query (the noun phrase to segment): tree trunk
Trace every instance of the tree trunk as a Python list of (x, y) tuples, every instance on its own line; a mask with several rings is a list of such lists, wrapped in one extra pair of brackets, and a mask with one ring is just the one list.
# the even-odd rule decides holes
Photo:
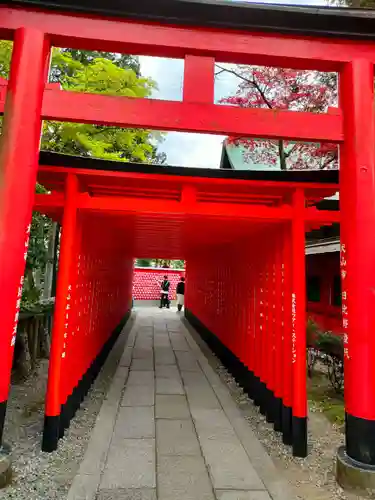
[(279, 140), (278, 142), (278, 146), (279, 156), (280, 166), (281, 170), (287, 170), (286, 159), (286, 157), (284, 147), (283, 140)]
[(17, 379), (25, 379), (29, 374), (31, 370), (31, 364), (29, 346), (28, 336), (27, 332), (28, 324), (27, 322), (20, 322), (17, 333), (15, 348), (13, 367), (14, 373)]
[(40, 346), (40, 354), (43, 359), (48, 359), (50, 354), (50, 336), (51, 332), (52, 320), (51, 316), (47, 314), (43, 319), (40, 326), (39, 338)]
[(56, 225), (54, 252), (53, 261), (53, 273), (52, 282), (51, 297), (55, 297), (56, 295), (57, 274), (58, 266), (59, 242), (60, 244), (60, 224)]
[(47, 262), (45, 272), (44, 286), (43, 295), (43, 299), (47, 299), (51, 298), (52, 294), (52, 288), (54, 271), (55, 259), (55, 246), (56, 248), (58, 238), (57, 233), (57, 227), (58, 225), (55, 221), (52, 225), (49, 238), (48, 249)]

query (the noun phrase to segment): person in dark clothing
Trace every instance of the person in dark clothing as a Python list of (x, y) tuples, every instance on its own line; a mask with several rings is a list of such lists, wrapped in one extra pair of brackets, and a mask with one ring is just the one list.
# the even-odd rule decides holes
[(163, 308), (165, 305), (168, 309), (170, 307), (169, 302), (169, 295), (170, 283), (167, 276), (164, 276), (164, 280), (161, 284), (161, 299), (159, 309)]
[(176, 291), (177, 299), (177, 305), (178, 311), (181, 311), (184, 304), (185, 284), (185, 278), (181, 276), (180, 281), (177, 285)]

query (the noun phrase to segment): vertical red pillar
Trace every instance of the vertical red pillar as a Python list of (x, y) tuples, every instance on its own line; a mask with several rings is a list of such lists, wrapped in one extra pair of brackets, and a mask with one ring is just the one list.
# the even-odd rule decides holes
[(0, 147), (0, 313), (1, 319), (0, 342), (0, 445), (1, 445), (12, 363), (22, 288), (24, 269), (27, 252), (30, 224), (38, 164), (38, 157), (41, 127), (41, 112), (43, 93), (48, 69), (49, 53), (49, 45), (43, 32), (37, 30), (20, 28), (15, 33), (11, 69), (4, 114), (4, 124)]
[(282, 268), (282, 325), (282, 343), (283, 347), (282, 362), (283, 375), (282, 384), (282, 397), (283, 401), (282, 410), (282, 423), (283, 443), (287, 445), (292, 445), (292, 351), (291, 321), (292, 279), (292, 255), (291, 228), (289, 224), (283, 229)]
[(341, 269), (343, 296), (343, 325), (345, 330), (344, 345), (346, 426), (346, 453), (348, 457), (362, 464), (375, 466), (375, 367), (374, 362), (375, 340), (375, 239), (373, 235), (375, 224), (375, 176), (374, 143), (375, 139), (374, 122), (374, 75), (372, 62), (356, 60), (347, 64), (340, 76), (341, 106), (344, 112), (344, 144), (340, 152), (340, 194), (341, 226)]
[(282, 313), (282, 242), (283, 232), (279, 229), (276, 235), (275, 252), (274, 292), (274, 310), (275, 312), (273, 320), (274, 324), (274, 374), (275, 390), (274, 394), (275, 398), (275, 418), (274, 427), (275, 431), (282, 431), (282, 398), (283, 394), (282, 390), (284, 377), (282, 361), (283, 351), (283, 342), (282, 333), (283, 335), (282, 322), (283, 318)]
[(65, 200), (62, 230), (56, 298), (54, 316), (48, 378), (43, 439), (42, 447), (43, 451), (54, 451), (57, 447), (59, 436), (60, 419), (62, 399), (62, 365), (66, 355), (65, 348), (66, 343), (65, 338), (68, 333), (70, 316), (68, 306), (68, 298), (71, 286), (74, 241), (76, 233), (77, 214), (76, 201), (78, 190), (78, 178), (73, 174), (69, 174), (66, 179)]
[(305, 247), (305, 229), (304, 214), (305, 204), (304, 193), (302, 189), (296, 189), (293, 195), (292, 247), (292, 302), (291, 306), (292, 310), (292, 351), (293, 403), (292, 407), (293, 417), (292, 423), (293, 453), (294, 456), (303, 457), (307, 457), (307, 399), (306, 376), (306, 322)]

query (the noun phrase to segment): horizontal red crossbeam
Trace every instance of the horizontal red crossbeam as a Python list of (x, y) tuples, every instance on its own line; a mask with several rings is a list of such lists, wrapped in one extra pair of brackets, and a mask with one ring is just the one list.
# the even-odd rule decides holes
[(307, 200), (313, 195), (315, 201), (331, 196), (338, 191), (338, 185), (334, 183), (290, 182), (283, 182), (272, 180), (253, 180), (203, 177), (193, 176), (182, 176), (172, 174), (164, 175), (153, 173), (144, 173), (117, 171), (98, 170), (74, 168), (67, 166), (63, 169), (57, 166), (50, 166), (44, 165), (39, 167), (38, 176), (40, 182), (48, 187), (53, 183), (59, 182), (61, 190), (64, 190), (65, 177), (70, 173), (78, 176), (84, 184), (89, 183), (91, 187), (93, 180), (96, 185), (100, 185), (103, 178), (103, 185), (114, 186), (118, 187), (129, 180), (138, 181), (141, 186), (143, 181), (150, 181), (161, 182), (166, 189), (169, 184), (184, 184), (184, 186), (195, 186), (205, 190), (207, 185), (218, 187), (225, 187), (225, 191), (232, 190), (234, 192), (241, 187), (253, 188), (255, 193), (262, 195), (266, 189), (267, 195), (272, 194), (277, 195), (291, 191), (296, 188), (300, 188), (305, 190)]
[[(166, 214), (171, 215), (189, 215), (211, 217), (275, 221), (280, 220), (291, 220), (293, 216), (292, 208), (286, 205), (278, 207), (272, 207), (260, 205), (240, 205), (229, 203), (207, 203), (191, 202), (187, 203), (174, 201), (160, 200), (152, 200), (141, 198), (133, 198), (102, 196), (91, 197), (84, 193), (77, 198), (77, 208), (86, 211), (108, 213)], [(64, 197), (59, 193), (50, 195), (46, 194), (35, 194), (34, 210), (47, 213), (49, 209), (64, 208)], [(304, 215), (306, 222), (315, 222), (328, 223), (339, 222), (339, 213), (330, 211), (320, 211), (313, 208), (307, 208)]]
[[(163, 200), (152, 200), (141, 198), (133, 198), (102, 196), (91, 197), (81, 193), (77, 200), (77, 208), (88, 211), (97, 212), (106, 212), (148, 214), (153, 213), (157, 214), (186, 215), (195, 215), (231, 218), (279, 220), (286, 220), (292, 218), (292, 212), (291, 208), (287, 206), (279, 207), (272, 207), (257, 205), (243, 205), (239, 206), (235, 204), (225, 203), (192, 203), (186, 204), (182, 202)], [(49, 208), (64, 207), (64, 198), (59, 195), (55, 195), (35, 194), (34, 210), (41, 211), (48, 211)]]
[(187, 53), (213, 57), (218, 61), (269, 66), (315, 69), (326, 71), (339, 71), (343, 63), (359, 58), (365, 58), (375, 62), (375, 45), (367, 42), (281, 35), (212, 29), (197, 27), (184, 27), (130, 21), (119, 19), (103, 19), (93, 16), (65, 14), (4, 7), (0, 7), (0, 38), (11, 38), (15, 29), (23, 26), (44, 30), (50, 36), (52, 44), (56, 46), (127, 53), (165, 57), (184, 58)]
[[(206, 133), (239, 136), (269, 138), (282, 138), (291, 140), (341, 142), (343, 138), (343, 122), (340, 110), (326, 114), (303, 113), (287, 111), (258, 109), (243, 109), (238, 107), (165, 101), (149, 99), (137, 99), (70, 92), (47, 87), (44, 94), (42, 115), (44, 119), (69, 122), (90, 123), (135, 128)], [(4, 112), (5, 88), (0, 81), (0, 114)]]
[(291, 140), (341, 142), (343, 138), (343, 125), (341, 113), (319, 114), (257, 109), (244, 109), (236, 107), (210, 104), (201, 104), (107, 96), (50, 90), (45, 92), (43, 107), (43, 118), (61, 121), (78, 122), (162, 130), (193, 132), (268, 138), (283, 138)]

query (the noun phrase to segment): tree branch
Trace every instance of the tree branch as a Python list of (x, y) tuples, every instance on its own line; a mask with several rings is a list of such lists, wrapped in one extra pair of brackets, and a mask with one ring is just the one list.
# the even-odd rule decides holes
[(326, 168), (329, 164), (336, 160), (337, 160), (337, 154), (335, 154), (325, 162), (323, 164), (320, 168), (320, 170), (322, 170)]

